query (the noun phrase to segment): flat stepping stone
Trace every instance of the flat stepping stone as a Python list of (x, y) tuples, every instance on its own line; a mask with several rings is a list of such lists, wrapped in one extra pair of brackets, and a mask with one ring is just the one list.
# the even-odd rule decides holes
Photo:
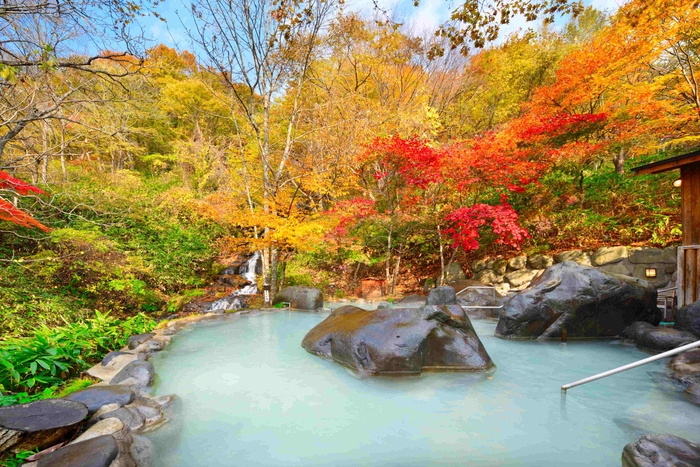
[(96, 365), (85, 371), (86, 374), (92, 377), (108, 382), (125, 367), (132, 362), (139, 360), (139, 355), (123, 352), (119, 352), (119, 355), (112, 355), (106, 363), (104, 361)]
[(42, 449), (56, 443), (71, 434), (88, 415), (88, 409), (83, 403), (61, 399), (47, 399), (30, 403), (0, 408), (0, 453), (11, 448), (16, 449), (33, 448), (38, 447)]
[(70, 394), (63, 399), (79, 402), (87, 406), (89, 414), (93, 414), (103, 406), (109, 404), (116, 404), (120, 406), (127, 405), (133, 401), (134, 397), (133, 391), (128, 386), (112, 385), (105, 386), (93, 386)]
[(131, 353), (120, 351), (113, 351), (111, 352), (110, 352), (106, 355), (105, 356), (101, 362), (102, 367), (103, 366), (107, 366), (114, 358), (121, 356), (128, 355), (132, 355)]
[(92, 439), (69, 445), (46, 455), (38, 461), (37, 467), (109, 467), (119, 454), (119, 448), (117, 443), (113, 436), (109, 435), (104, 435)]

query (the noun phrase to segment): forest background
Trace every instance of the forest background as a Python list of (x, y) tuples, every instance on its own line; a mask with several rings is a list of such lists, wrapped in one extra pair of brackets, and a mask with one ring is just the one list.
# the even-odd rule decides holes
[[(55, 9), (28, 11), (0, 6), (1, 59), (0, 66), (0, 328), (7, 339), (93, 319), (138, 320), (136, 328), (178, 310), (238, 253), (263, 252), (263, 278), (274, 290), (284, 285), (321, 285), (329, 298), (352, 294), (361, 277), (385, 277), (392, 295), (439, 283), (453, 261), (467, 268), (473, 258), (522, 250), (531, 253), (619, 244), (664, 246), (680, 241), (679, 190), (672, 186), (677, 174), (634, 177), (629, 168), (698, 147), (700, 38), (698, 2), (683, 0), (630, 0), (611, 15), (577, 4), (537, 13), (536, 17), (563, 14), (564, 20), (500, 37), (486, 10), (462, 9), (434, 35), (389, 20), (382, 10), (363, 16), (334, 1), (195, 1), (185, 28), (191, 52), (148, 43), (137, 25), (143, 14), (157, 19), (159, 5), (92, 1), (83, 4), (88, 14)], [(455, 27), (461, 20), (474, 28)]]

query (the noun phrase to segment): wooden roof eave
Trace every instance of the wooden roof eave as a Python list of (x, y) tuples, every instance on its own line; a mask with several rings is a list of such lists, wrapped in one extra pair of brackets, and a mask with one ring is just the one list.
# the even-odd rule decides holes
[(689, 164), (700, 162), (700, 150), (698, 150), (690, 153), (670, 158), (633, 168), (632, 169), (637, 175), (654, 174), (665, 172), (676, 169)]

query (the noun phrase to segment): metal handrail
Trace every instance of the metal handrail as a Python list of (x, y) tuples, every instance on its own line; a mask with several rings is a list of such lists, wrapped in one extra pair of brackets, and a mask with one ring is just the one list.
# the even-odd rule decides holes
[(700, 348), (700, 340), (651, 357), (604, 372), (572, 383), (566, 384), (561, 387), (562, 391), (600, 379), (640, 366), (668, 357), (676, 355), (695, 348)]

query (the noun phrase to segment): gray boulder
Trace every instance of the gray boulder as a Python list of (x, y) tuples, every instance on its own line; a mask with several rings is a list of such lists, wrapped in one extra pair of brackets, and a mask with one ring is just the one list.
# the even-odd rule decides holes
[(697, 301), (681, 308), (676, 312), (675, 319), (674, 328), (683, 331), (689, 332), (700, 338), (700, 301)]
[(151, 467), (154, 449), (153, 443), (147, 438), (140, 436), (133, 436), (133, 443), (130, 448), (131, 456), (135, 462), (137, 467)]
[(622, 467), (700, 467), (700, 445), (676, 436), (665, 434), (643, 435), (638, 441), (626, 445), (622, 454)]
[(555, 255), (554, 259), (555, 263), (561, 263), (567, 261), (572, 261), (587, 266), (591, 266), (591, 259), (589, 254), (577, 249), (578, 250), (570, 250), (561, 252)]
[(462, 308), (456, 305), (441, 306), (426, 306), (422, 308), (398, 308), (368, 311), (352, 306), (345, 306), (335, 310), (304, 337), (302, 347), (312, 354), (335, 361), (348, 368), (366, 374), (418, 374), (425, 370), (444, 370), (481, 371), (491, 369), (494, 365)]
[(527, 264), (527, 255), (522, 255), (510, 259), (508, 262), (507, 269), (513, 271), (519, 270), (525, 268)]
[(643, 330), (638, 333), (635, 341), (638, 347), (654, 351), (661, 352), (673, 349), (696, 341), (698, 339), (695, 336), (689, 333), (671, 328), (661, 327), (653, 327), (655, 328)]
[(94, 386), (69, 394), (65, 399), (79, 402), (87, 406), (89, 414), (93, 414), (103, 406), (114, 403), (120, 406), (126, 405), (132, 402), (134, 398), (134, 393), (129, 387), (117, 385), (106, 385), (104, 386)]
[(323, 295), (321, 290), (313, 287), (292, 286), (290, 287), (286, 287), (276, 294), (272, 302), (272, 305), (285, 302), (290, 303), (290, 307), (293, 308), (303, 310), (315, 310), (323, 307)]
[(143, 333), (145, 334), (134, 335), (129, 337), (128, 340), (127, 345), (130, 350), (136, 349), (140, 345), (151, 339), (154, 335), (153, 333)]
[(112, 435), (104, 435), (98, 437), (63, 447), (42, 457), (37, 463), (37, 467), (109, 467), (119, 454), (119, 447), (115, 439)]
[(478, 273), (474, 276), (474, 280), (478, 281), (483, 284), (488, 285), (492, 285), (503, 282), (504, 276), (496, 274), (492, 269), (485, 269)]
[(382, 301), (378, 303), (377, 308), (378, 309), (387, 309), (391, 307), (391, 303), (390, 302)]
[(497, 337), (528, 339), (559, 339), (564, 328), (569, 338), (592, 338), (617, 337), (631, 324), (637, 321), (646, 321), (655, 325), (660, 322), (661, 312), (656, 306), (656, 289), (648, 282), (625, 276), (606, 275), (596, 269), (571, 262), (564, 262), (550, 267), (526, 289), (509, 300), (500, 316), (496, 331)]
[(425, 305), (427, 301), (426, 296), (416, 294), (412, 294), (407, 296), (403, 298), (394, 305), (404, 308), (413, 307), (421, 307)]
[(456, 302), (455, 288), (448, 286), (441, 286), (443, 287), (438, 287), (430, 291), (427, 300), (427, 305), (454, 305), (458, 302)]
[(684, 393), (687, 399), (691, 402), (697, 405), (700, 405), (700, 383), (696, 383), (691, 385), (686, 389)]
[(671, 264), (675, 265), (677, 262), (676, 249), (673, 247), (664, 249), (650, 248), (635, 248), (631, 249), (629, 259), (631, 263), (638, 264), (660, 263)]
[(545, 269), (554, 264), (554, 261), (552, 257), (545, 255), (534, 255), (529, 257), (527, 263), (528, 267), (532, 269)]
[(449, 284), (456, 281), (460, 281), (466, 279), (466, 276), (464, 272), (460, 263), (456, 262), (452, 262), (449, 266), (445, 272), (445, 282)]
[(483, 270), (487, 267), (487, 260), (485, 259), (479, 259), (481, 260), (477, 260), (472, 263), (472, 270), (475, 274)]
[(615, 247), (602, 247), (595, 251), (591, 257), (592, 266), (602, 266), (608, 264), (617, 262), (628, 257), (628, 251), (626, 247), (622, 246)]
[(641, 333), (645, 332), (649, 330), (654, 329), (654, 325), (648, 322), (638, 321), (633, 323), (624, 330), (621, 335), (622, 338), (636, 342)]
[(700, 383), (700, 349), (694, 349), (680, 354), (672, 358), (669, 364), (669, 366), (677, 379), (687, 384), (695, 384)]
[(499, 258), (494, 261), (493, 268), (493, 270), (496, 275), (501, 276), (505, 274), (507, 270), (508, 261), (503, 258)]
[(153, 382), (155, 375), (154, 368), (150, 362), (137, 360), (131, 362), (115, 375), (110, 382), (111, 385), (119, 384), (125, 382), (128, 378), (133, 378), (136, 387), (149, 386)]
[(120, 420), (124, 425), (129, 427), (133, 431), (137, 430), (143, 427), (145, 423), (145, 418), (137, 409), (130, 407), (122, 407), (91, 418), (91, 422), (95, 423), (104, 420), (112, 418)]
[(504, 277), (510, 286), (517, 288), (528, 284), (542, 271), (536, 270), (525, 269), (521, 269), (511, 272), (507, 273)]

